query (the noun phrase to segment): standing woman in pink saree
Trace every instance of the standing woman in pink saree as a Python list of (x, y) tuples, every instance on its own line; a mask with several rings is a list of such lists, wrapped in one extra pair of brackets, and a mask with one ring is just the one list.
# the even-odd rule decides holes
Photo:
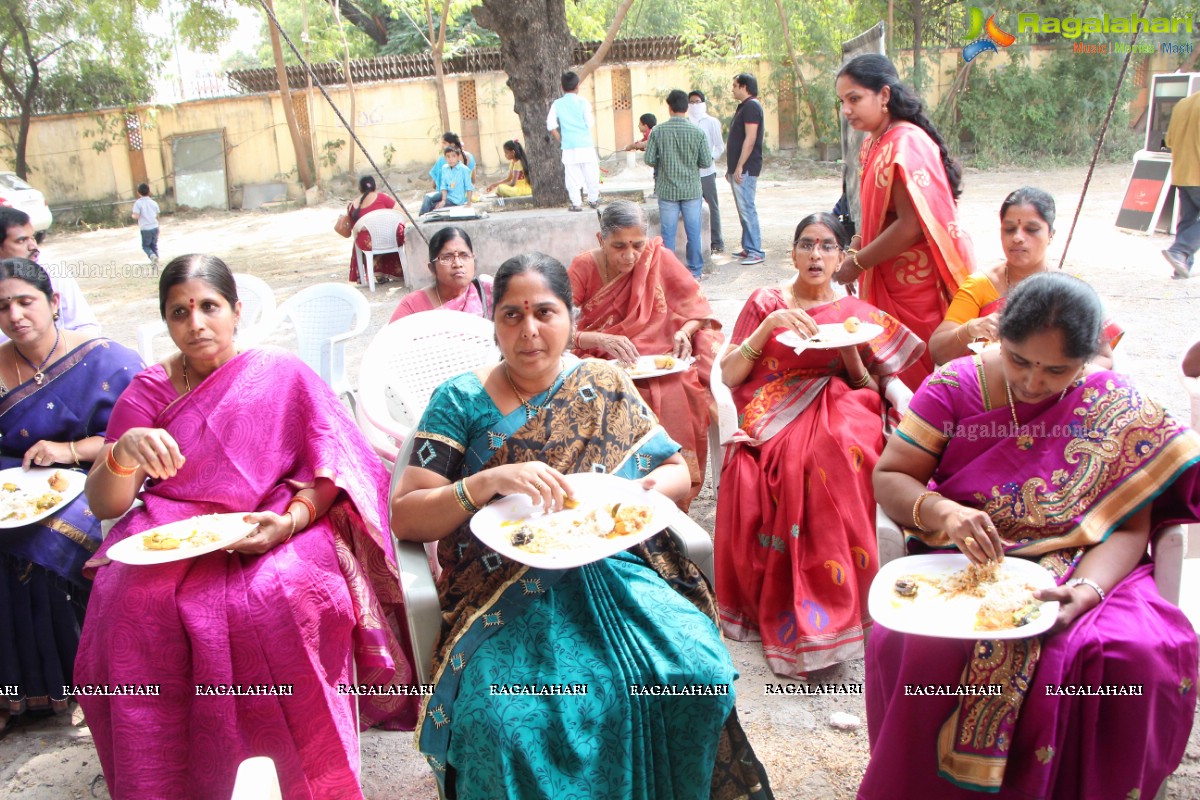
[[(77, 684), (159, 686), (158, 696), (80, 696), (112, 798), (226, 798), (232, 789), (238, 763), (249, 756), (269, 756), (275, 761), (286, 798), (361, 798), (355, 698), (338, 690), (354, 681), (388, 688), (411, 684), (413, 672), (393, 627), (403, 610), (387, 528), (387, 474), (329, 387), (298, 359), (269, 347), (238, 352), (232, 339), (241, 306), (229, 268), (214, 256), (191, 255), (172, 260), (160, 278), (160, 311), (180, 352), (139, 374), (115, 407), (86, 489), (90, 507), (99, 519), (123, 516), (85, 570), (95, 581), (76, 665)], [(130, 566), (106, 558), (110, 545), (160, 525), (203, 514), (241, 512), (258, 527), (230, 549), (160, 565)], [(397, 693), (357, 704), (363, 728), (413, 729), (419, 698)]]
[[(975, 270), (971, 240), (958, 224), (956, 202), (961, 192), (961, 168), (950, 158), (945, 142), (924, 113), (922, 101), (900, 81), (892, 63), (880, 54), (863, 54), (849, 61), (838, 74), (836, 87), (843, 114), (853, 129), (869, 133), (861, 153), (861, 240), (834, 277), (840, 284), (852, 284), (857, 278), (862, 300), (893, 316), (926, 343), (943, 320), (950, 301), (961, 282)], [(914, 391), (935, 366), (927, 350), (919, 361), (899, 376)]]

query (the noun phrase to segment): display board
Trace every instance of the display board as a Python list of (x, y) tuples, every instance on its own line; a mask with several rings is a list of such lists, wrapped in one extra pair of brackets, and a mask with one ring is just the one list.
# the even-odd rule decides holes
[(1171, 190), (1171, 161), (1167, 158), (1143, 157), (1140, 153), (1135, 159), (1133, 171), (1116, 220), (1117, 227), (1146, 233), (1150, 233), (1168, 195)]

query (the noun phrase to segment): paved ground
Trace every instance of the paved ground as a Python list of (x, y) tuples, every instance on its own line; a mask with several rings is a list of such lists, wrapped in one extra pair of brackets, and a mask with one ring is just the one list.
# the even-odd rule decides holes
[[(1065, 268), (1091, 281), (1111, 305), (1110, 312), (1129, 332), (1117, 351), (1117, 368), (1130, 374), (1175, 413), (1187, 416), (1187, 400), (1177, 377), (1177, 363), (1188, 343), (1200, 333), (1200, 279), (1185, 282), (1168, 280), (1169, 268), (1159, 254), (1167, 240), (1127, 234), (1113, 228), (1128, 171), (1125, 167), (1103, 167), (1093, 179)], [(769, 771), (779, 799), (828, 800), (853, 797), (868, 758), (866, 729), (836, 731), (827, 724), (832, 712), (843, 711), (865, 718), (861, 696), (782, 697), (765, 695), (766, 684), (778, 682), (766, 668), (758, 646), (730, 642), (730, 650), (742, 674), (737, 686), (739, 711), (750, 738)], [(270, 282), (281, 300), (312, 282), (345, 280), (349, 261), (348, 244), (331, 232), (337, 205), (332, 200), (324, 206), (285, 212), (210, 213), (164, 217), (160, 249), (167, 256), (194, 251), (220, 254), (236, 271), (252, 273)], [(728, 329), (753, 288), (783, 278), (793, 225), (808, 212), (831, 208), (840, 193), (840, 178), (809, 165), (774, 162), (760, 181), (759, 199), (768, 264), (746, 269), (721, 258), (703, 286)], [(14, 733), (0, 744), (0, 796), (32, 800), (107, 797), (90, 735), (77, 716), (74, 723), (64, 718)], [(70, 262), (111, 337), (133, 346), (137, 324), (157, 316), (156, 282), (150, 277), (110, 277), (125, 264), (141, 260), (136, 228), (56, 234), (47, 239), (43, 261)], [(973, 236), (981, 265), (1001, 258), (997, 211), (1005, 194), (1025, 183), (1049, 190), (1059, 203), (1059, 232), (1050, 250), (1055, 261), (1061, 255), (1084, 178), (1083, 168), (1051, 171), (968, 172), (960, 207), (962, 224)], [(434, 798), (437, 794), (409, 734), (369, 732), (363, 736), (364, 787), (367, 798)], [(1200, 735), (1195, 728), (1186, 758), (1169, 785), (1169, 798), (1200, 798)], [(405, 290), (384, 285), (371, 298), (373, 332), (383, 325)], [(727, 188), (722, 195), (726, 241), (734, 250), (739, 231)], [(861, 685), (862, 663), (853, 661), (825, 678), (828, 682)], [(697, 520), (711, 531), (714, 499), (708, 488), (693, 508)], [(349, 347), (349, 368), (352, 376), (369, 339), (363, 337)], [(646, 172), (621, 175), (621, 183), (642, 179)]]

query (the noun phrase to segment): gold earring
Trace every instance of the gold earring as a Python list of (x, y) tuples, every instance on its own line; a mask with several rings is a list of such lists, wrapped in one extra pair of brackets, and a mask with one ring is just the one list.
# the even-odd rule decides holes
[(888, 114), (888, 104), (885, 102), (882, 107), (882, 112), (886, 114), (887, 112)]

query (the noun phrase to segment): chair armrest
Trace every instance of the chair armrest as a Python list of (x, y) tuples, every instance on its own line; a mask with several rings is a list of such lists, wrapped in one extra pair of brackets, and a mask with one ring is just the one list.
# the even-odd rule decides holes
[(244, 759), (238, 767), (235, 779), (231, 800), (281, 800), (282, 796), (277, 771), (273, 760), (268, 757), (260, 756)]
[(1186, 546), (1185, 528), (1180, 524), (1164, 526), (1153, 537), (1151, 545), (1151, 553), (1154, 563), (1154, 576), (1157, 588), (1164, 599), (1178, 606), (1182, 579), (1182, 569)]
[(898, 524), (887, 515), (877, 503), (876, 508), (876, 517), (878, 564), (881, 567), (889, 562), (905, 555), (905, 547), (904, 536)]
[(696, 565), (710, 582), (714, 582), (713, 549), (713, 542), (707, 531), (680, 510), (666, 530), (675, 541), (684, 555)]
[(102, 542), (106, 538), (113, 527), (127, 514), (144, 504), (141, 499), (136, 498), (128, 509), (118, 517), (114, 518), (101, 520), (101, 538)]
[(404, 598), (409, 637), (412, 646), (418, 681), (423, 684), (431, 683), (431, 668), (435, 645), (442, 624), (441, 607), (426, 551), (422, 543), (397, 540), (393, 537), (397, 565), (400, 576), (400, 583)]
[(168, 331), (166, 323), (160, 320), (139, 324), (137, 331), (137, 347), (139, 354), (147, 366), (154, 364), (153, 349), (153, 338)]

